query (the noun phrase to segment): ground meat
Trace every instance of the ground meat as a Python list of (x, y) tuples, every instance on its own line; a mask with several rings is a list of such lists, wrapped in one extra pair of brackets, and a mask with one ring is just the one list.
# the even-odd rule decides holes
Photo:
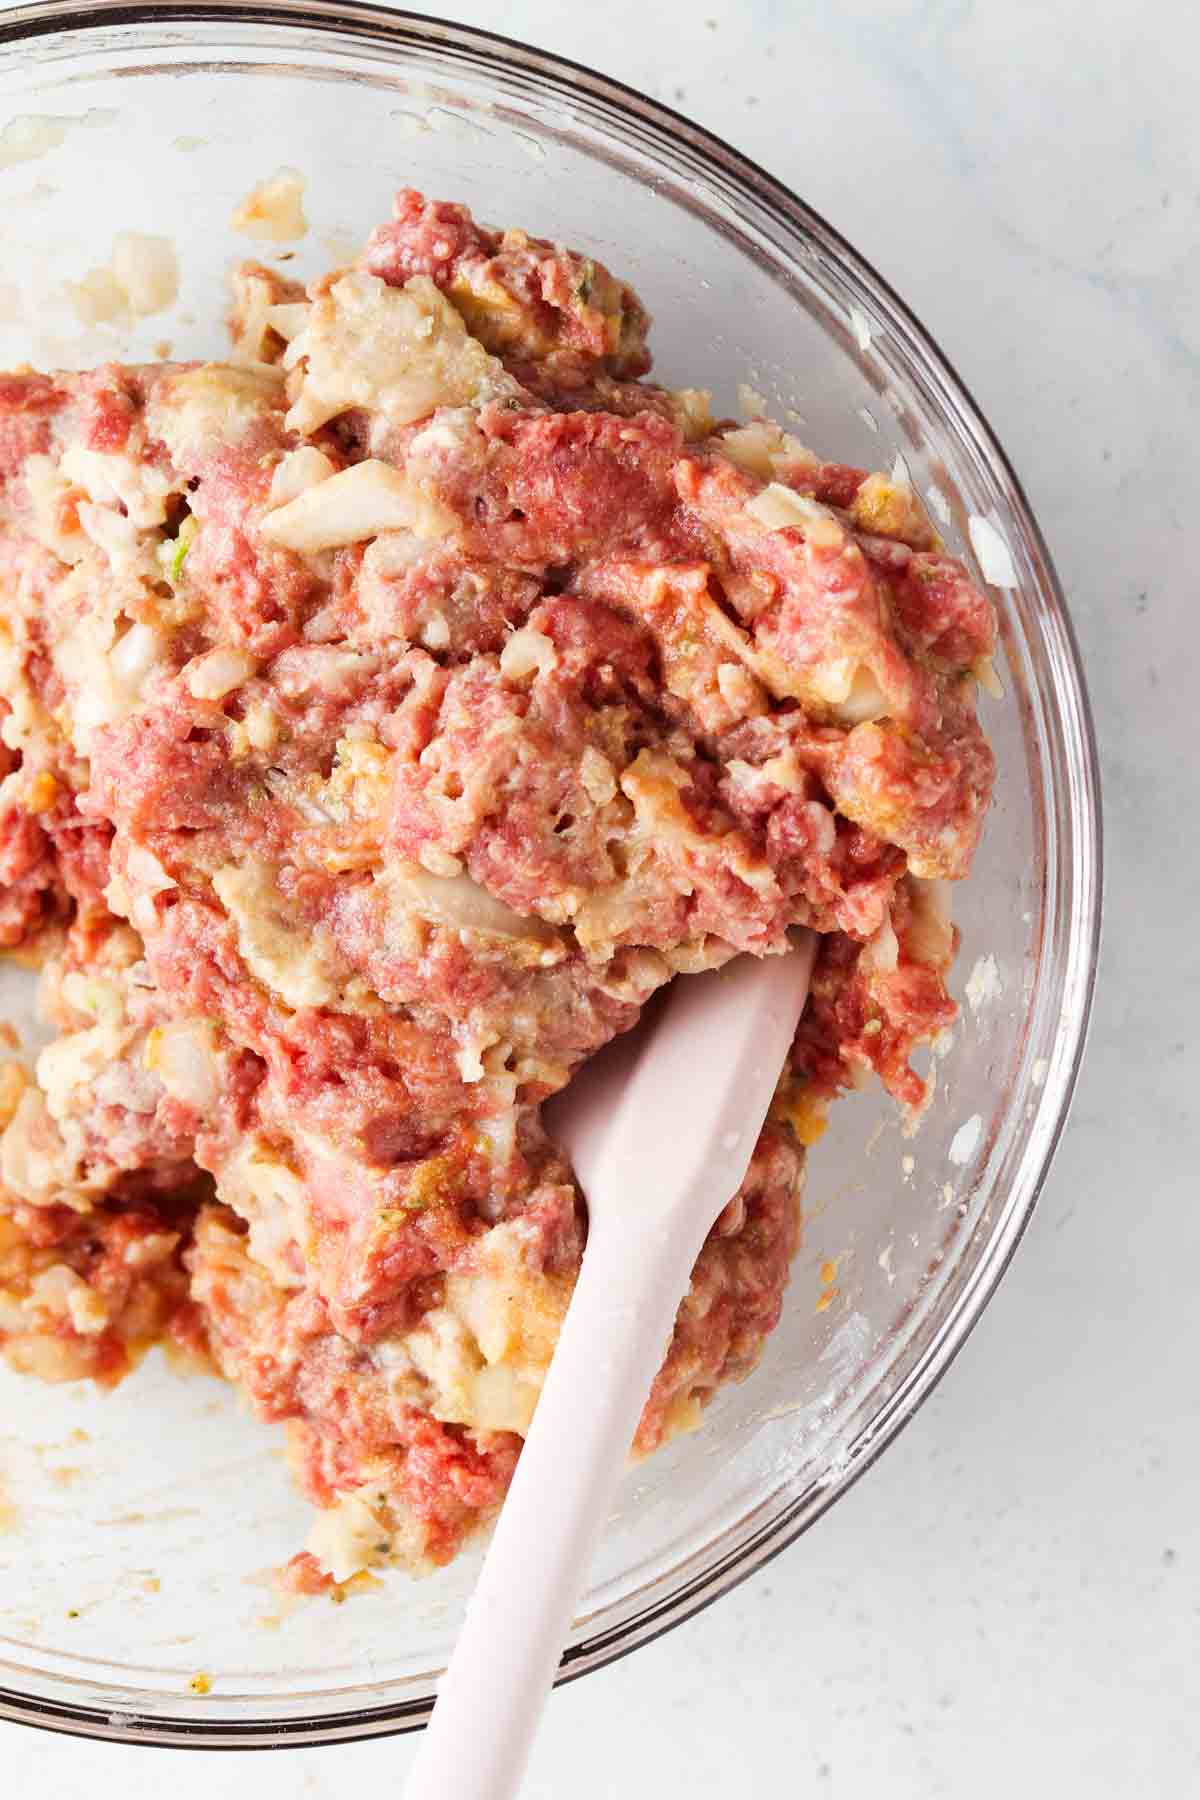
[(0, 375), (0, 484), (6, 484), (15, 477), (19, 478), (29, 456), (46, 453), (52, 441), (50, 417), (62, 404), (65, 395), (53, 379), (45, 375)]
[(789, 1128), (770, 1123), (763, 1131), (743, 1187), (720, 1215), (699, 1256), (688, 1294), (679, 1310), (673, 1339), (642, 1416), (635, 1443), (640, 1452), (650, 1452), (678, 1430), (696, 1422), (702, 1405), (722, 1383), (743, 1378), (756, 1366), (766, 1337), (779, 1320), (790, 1264), (800, 1242), (800, 1193), (804, 1159)]
[(188, 1281), (179, 1256), (195, 1210), (181, 1193), (162, 1211), (144, 1203), (126, 1208), (108, 1204), (84, 1216), (68, 1207), (28, 1207), (0, 1189), (0, 1351), (14, 1369), (52, 1382), (88, 1378), (108, 1387), (122, 1379), (150, 1346), (164, 1338), (180, 1310), (188, 1305)]
[(966, 875), (990, 798), (994, 764), (974, 711), (995, 642), (992, 607), (944, 548), (908, 482), (823, 460), (769, 421), (713, 421), (706, 393), (646, 384), (648, 317), (630, 288), (592, 258), (405, 190), (355, 267), (301, 290), (256, 264), (235, 274), (234, 361), (0, 377), (0, 945), (43, 960), (46, 1009), (60, 1034), (0, 1120), (0, 1333), (22, 1367), (113, 1380), (153, 1334), (210, 1354), (264, 1417), (285, 1421), (300, 1483), (326, 1516), (288, 1578), (309, 1590), (374, 1561), (441, 1564), (502, 1500), (584, 1251), (586, 1211), (538, 1109), (675, 974), (782, 949), (797, 924), (823, 934), (809, 1004), (750, 1174), (706, 1243), (637, 1438), (645, 1450), (692, 1422), (714, 1388), (749, 1371), (777, 1317), (796, 1242), (802, 1162), (832, 1096), (875, 1071), (914, 1120), (929, 1095), (911, 1060), (954, 1016), (945, 985), (955, 946), (942, 884)]
[(453, 299), (474, 335), (492, 352), (546, 363), (555, 373), (597, 370), (625, 379), (645, 374), (651, 363), (645, 340), (650, 321), (635, 293), (596, 260), (516, 229), (499, 233), (479, 227), (465, 207), (427, 200), (415, 190), (405, 188), (396, 197), (393, 220), (372, 234), (362, 260), (366, 269), (396, 286), (419, 274), (429, 277)]
[(13, 806), (0, 815), (0, 949), (12, 949), (37, 939), (46, 923), (63, 917), (66, 909), (62, 881), (47, 835), (35, 818)]
[(90, 1212), (102, 1198), (127, 1200), (172, 1192), (194, 1180), (194, 1122), (169, 1095), (154, 1070), (154, 1038), (166, 1014), (141, 959), (141, 946), (133, 932), (107, 915), (81, 909), (68, 933), (44, 964), (42, 983), (43, 1009), (62, 1034), (37, 1060), (37, 1083), (29, 1085), (0, 1141), (0, 1177), (24, 1203), (52, 1207), (64, 1202), (79, 1212)]
[(440, 1422), (396, 1392), (380, 1356), (354, 1347), (334, 1331), (319, 1301), (275, 1287), (245, 1252), (245, 1240), (227, 1216), (215, 1210), (202, 1215), (189, 1254), (193, 1290), (207, 1321), (215, 1354), (227, 1375), (241, 1380), (261, 1417), (288, 1422), (293, 1465), (306, 1492), (318, 1506), (331, 1507), (342, 1496), (365, 1489), (377, 1491), (382, 1543), (371, 1547), (373, 1561), (386, 1557), (390, 1536), (401, 1537), (409, 1564), (444, 1563), (452, 1557), (466, 1533), (498, 1506), (516, 1461), (520, 1441), (513, 1433), (475, 1432)]

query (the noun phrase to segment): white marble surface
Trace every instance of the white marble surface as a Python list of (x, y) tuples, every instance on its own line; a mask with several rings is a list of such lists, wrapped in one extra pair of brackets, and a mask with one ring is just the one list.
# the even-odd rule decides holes
[[(787, 179), (868, 254), (942, 341), (1011, 451), (1058, 560), (1085, 652), (1104, 754), (1109, 855), (1107, 938), (1091, 1049), (1072, 1120), (1033, 1228), (997, 1299), (935, 1398), (878, 1467), (808, 1537), (730, 1598), (650, 1649), (555, 1696), (526, 1787), (528, 1800), (789, 1794), (915, 1800), (1030, 1792), (1102, 1800), (1193, 1793), (1200, 1784), (1197, 1636), (1200, 1628), (1200, 1441), (1195, 1000), (1200, 987), (1193, 680), (1200, 647), (1195, 446), (1200, 425), (1200, 152), (1193, 95), (1200, 26), (1184, 12), (1103, 0), (1047, 0), (1037, 6), (907, 0), (611, 1), (586, 13), (551, 0), (511, 0), (502, 11), (474, 4), (471, 16), (609, 70), (713, 127)], [(216, 1783), (269, 1800), (398, 1788), (411, 1751), (402, 1740), (250, 1760), (119, 1749), (0, 1728), (7, 1793), (196, 1800)], [(1168, 922), (1158, 946), (1144, 924), (1152, 911)]]

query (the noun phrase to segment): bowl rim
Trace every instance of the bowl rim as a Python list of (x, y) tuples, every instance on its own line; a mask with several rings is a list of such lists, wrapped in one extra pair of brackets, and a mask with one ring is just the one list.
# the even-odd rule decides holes
[[(99, 27), (225, 24), (297, 31), (334, 41), (348, 32), (395, 53), (409, 44), (482, 57), (489, 66), (552, 83), (646, 126), (670, 144), (702, 155), (793, 229), (817, 243), (865, 294), (950, 394), (990, 468), (1002, 478), (1015, 520), (1039, 570), (1039, 608), (1058, 638), (1060, 671), (1070, 690), (1065, 730), (1073, 818), (1073, 929), (1068, 940), (1071, 1021), (1038, 1166), (985, 1245), (970, 1280), (868, 1428), (866, 1440), (814, 1495), (799, 1494), (754, 1533), (644, 1607), (564, 1653), (556, 1686), (605, 1666), (692, 1617), (779, 1555), (856, 1482), (917, 1412), (954, 1361), (995, 1292), (1032, 1217), (1064, 1130), (1086, 1047), (1098, 963), (1103, 911), (1103, 830), (1097, 741), (1077, 639), (1052, 558), (1021, 482), (970, 389), (920, 320), (873, 265), (812, 207), (755, 160), (666, 104), (570, 58), (484, 28), (358, 0), (217, 0), (35, 0), (0, 13), (0, 62), (33, 40), (91, 34)], [(310, 1717), (215, 1719), (207, 1709), (181, 1714), (134, 1715), (94, 1705), (24, 1694), (0, 1682), (0, 1718), (82, 1737), (164, 1746), (218, 1749), (304, 1747), (421, 1729), (431, 1709), (429, 1700), (412, 1698)]]

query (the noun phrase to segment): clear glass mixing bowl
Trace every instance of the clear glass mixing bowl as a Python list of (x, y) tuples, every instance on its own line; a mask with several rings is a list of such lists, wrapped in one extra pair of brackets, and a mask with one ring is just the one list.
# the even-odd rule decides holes
[[(1084, 1038), (1098, 933), (1100, 844), (1096, 765), (1084, 688), (1062, 597), (1040, 533), (1006, 459), (959, 379), (902, 303), (836, 233), (761, 169), (668, 109), (563, 61), (473, 30), (347, 4), (220, 5), (27, 6), (0, 15), (0, 204), (6, 224), (0, 284), (0, 361), (81, 365), (115, 355), (222, 353), (225, 268), (248, 247), (228, 229), (232, 206), (256, 180), (288, 164), (307, 174), (310, 231), (288, 271), (310, 273), (346, 254), (404, 181), (591, 249), (632, 280), (656, 316), (658, 368), (669, 381), (715, 387), (718, 411), (737, 411), (737, 385), (747, 382), (811, 443), (843, 461), (888, 467), (901, 452), (956, 549), (970, 555), (969, 519), (986, 519), (1008, 547), (1016, 585), (1002, 593), (1004, 700), (984, 705), (1000, 764), (997, 800), (973, 878), (957, 900), (963, 943), (959, 987), (987, 956), (938, 1073), (936, 1101), (917, 1138), (906, 1143), (890, 1105), (869, 1093), (842, 1104), (810, 1164), (806, 1234), (782, 1321), (755, 1376), (714, 1402), (704, 1428), (629, 1475), (563, 1663), (564, 1680), (602, 1665), (698, 1610), (797, 1536), (862, 1472), (931, 1390), (988, 1300), (1026, 1224), (1063, 1121)], [(218, 1383), (174, 1376), (155, 1358), (111, 1397), (0, 1376), (0, 1716), (102, 1736), (193, 1745), (297, 1744), (413, 1727), (425, 1718), (469, 1588), (473, 1564), (334, 1606), (321, 1599), (281, 1609), (266, 1572), (302, 1542), (306, 1524), (272, 1432), (253, 1423)], [(184, 274), (177, 307), (125, 334), (79, 331), (63, 286), (108, 258), (113, 233), (125, 227), (172, 236)], [(838, 1299), (818, 1312), (819, 1268), (836, 1258)], [(2, 1000), (27, 998), (11, 973)]]

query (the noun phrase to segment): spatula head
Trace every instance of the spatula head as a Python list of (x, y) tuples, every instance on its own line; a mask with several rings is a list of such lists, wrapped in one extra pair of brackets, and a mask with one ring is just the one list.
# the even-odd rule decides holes
[(570, 1158), (594, 1219), (599, 1209), (617, 1206), (657, 1209), (670, 1216), (681, 1205), (703, 1209), (711, 1203), (710, 1221), (740, 1185), (769, 1106), (806, 998), (815, 945), (813, 933), (801, 932), (788, 954), (759, 959), (745, 954), (713, 972), (678, 979), (648, 1008), (637, 1028), (601, 1051), (546, 1111), (546, 1126)]

